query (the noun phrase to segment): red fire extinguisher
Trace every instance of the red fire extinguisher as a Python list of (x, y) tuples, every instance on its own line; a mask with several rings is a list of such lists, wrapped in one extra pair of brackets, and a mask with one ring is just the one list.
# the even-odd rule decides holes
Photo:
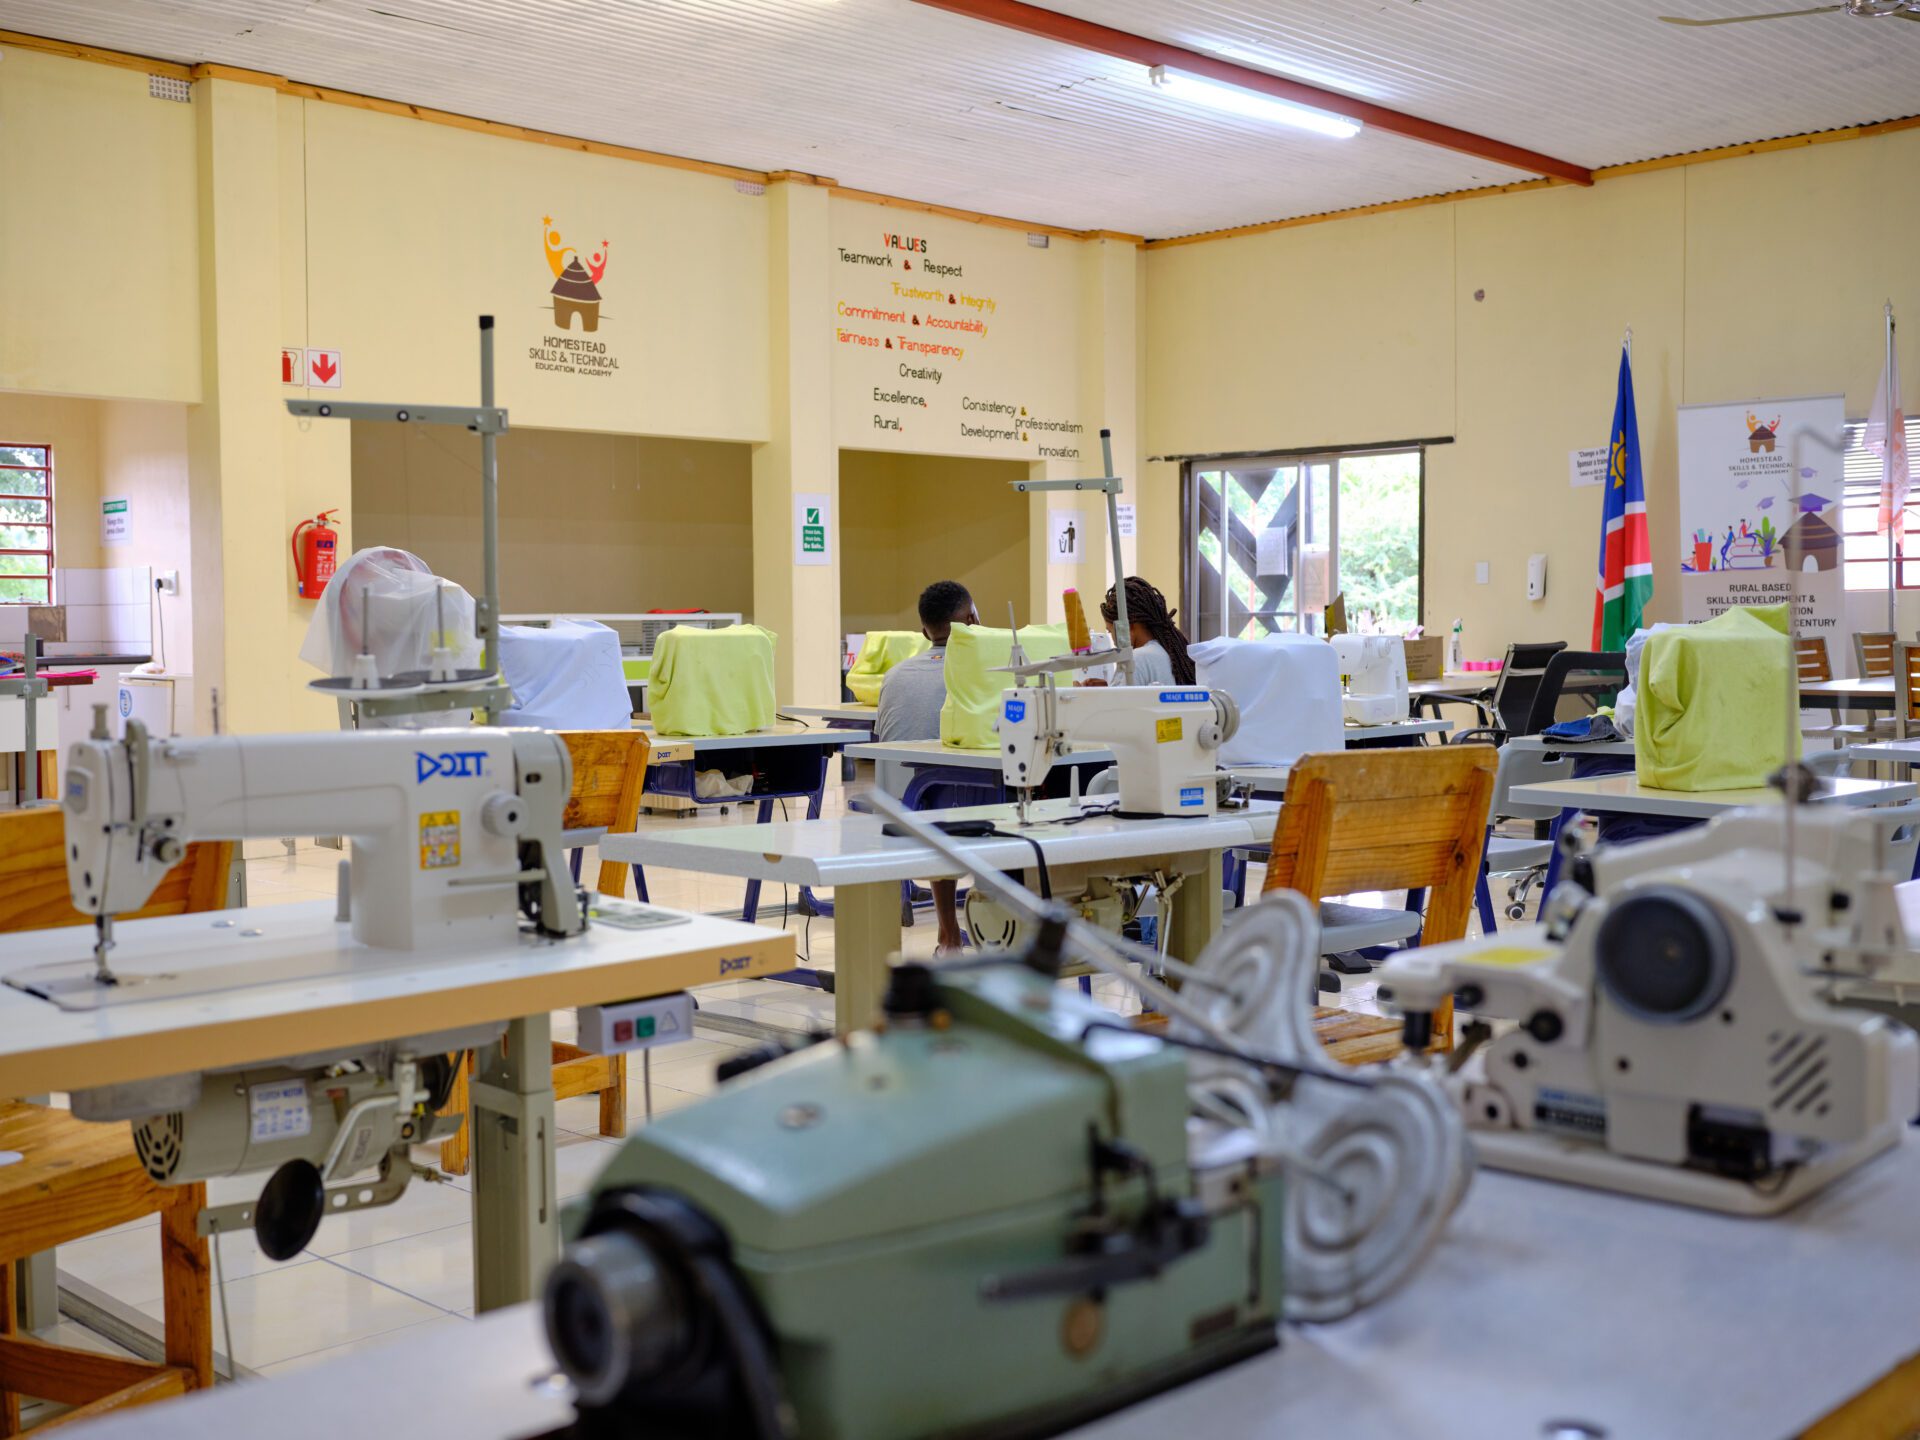
[(315, 519), (302, 521), (294, 530), (291, 543), (299, 598), (317, 599), (336, 570), (338, 534), (327, 525), (328, 518), (338, 512), (336, 508), (322, 511)]

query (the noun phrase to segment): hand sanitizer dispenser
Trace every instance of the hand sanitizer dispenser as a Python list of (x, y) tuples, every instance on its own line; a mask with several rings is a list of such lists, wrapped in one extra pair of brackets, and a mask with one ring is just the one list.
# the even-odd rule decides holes
[(1543, 554), (1534, 554), (1529, 557), (1527, 564), (1527, 597), (1530, 602), (1544, 599), (1546, 588), (1547, 555)]

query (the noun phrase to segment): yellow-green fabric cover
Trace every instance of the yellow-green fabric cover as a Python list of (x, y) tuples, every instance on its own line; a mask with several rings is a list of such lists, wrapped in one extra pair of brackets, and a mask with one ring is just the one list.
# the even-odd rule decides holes
[[(1758, 787), (1800, 750), (1796, 672), (1791, 657), (1786, 604), (1734, 608), (1710, 621), (1651, 634), (1641, 656), (1634, 727), (1636, 774), (1641, 785), (1679, 791), (1715, 791)], [(1789, 715), (1795, 717), (1791, 752), (1787, 741)]]
[(713, 629), (677, 625), (660, 636), (653, 651), (648, 700), (652, 729), (660, 735), (730, 736), (766, 728), (775, 718), (774, 661), (775, 633), (756, 626), (739, 625)]
[(860, 704), (876, 705), (886, 673), (900, 662), (931, 649), (930, 642), (919, 632), (893, 631), (868, 631), (861, 649), (846, 677), (847, 688)]
[[(945, 747), (986, 750), (998, 748), (993, 728), (1004, 691), (1017, 683), (1013, 676), (995, 671), (1009, 663), (1014, 632), (1006, 629), (953, 624), (945, 654), (946, 699), (941, 710), (941, 741)], [(1022, 627), (1017, 634), (1028, 660), (1050, 659), (1070, 652), (1065, 623)]]

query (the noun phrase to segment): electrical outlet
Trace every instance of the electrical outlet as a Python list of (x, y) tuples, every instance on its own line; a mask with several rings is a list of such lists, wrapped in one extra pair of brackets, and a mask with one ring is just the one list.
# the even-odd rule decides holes
[(1476, 562), (1475, 571), (1476, 584), (1487, 585), (1490, 580), (1490, 567), (1488, 562)]
[(179, 594), (179, 574), (177, 570), (156, 571), (155, 578), (155, 586), (158, 591), (165, 594), (174, 595)]

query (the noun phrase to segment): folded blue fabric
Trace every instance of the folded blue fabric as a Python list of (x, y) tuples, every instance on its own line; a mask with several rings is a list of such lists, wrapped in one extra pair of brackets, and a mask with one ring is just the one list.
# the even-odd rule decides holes
[(1546, 728), (1540, 733), (1546, 738), (1571, 744), (1603, 742), (1623, 738), (1607, 714), (1595, 714), (1555, 724)]

